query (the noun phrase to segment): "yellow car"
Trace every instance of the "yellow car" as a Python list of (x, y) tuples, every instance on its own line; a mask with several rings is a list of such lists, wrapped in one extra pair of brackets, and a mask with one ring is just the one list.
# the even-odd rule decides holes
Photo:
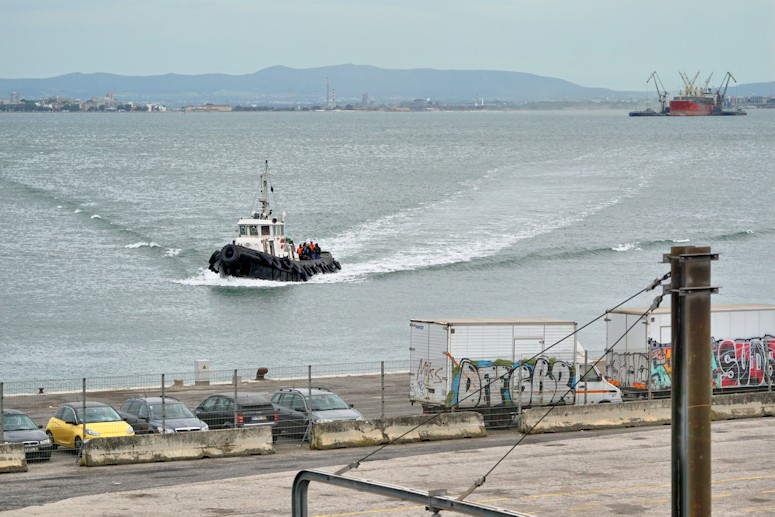
[(75, 449), (79, 454), (83, 442), (99, 438), (134, 435), (134, 429), (123, 420), (119, 414), (110, 406), (101, 402), (86, 401), (85, 408), (86, 435), (84, 439), (84, 402), (72, 402), (61, 405), (55, 414), (49, 421), (46, 427), (46, 432), (55, 447), (59, 445)]

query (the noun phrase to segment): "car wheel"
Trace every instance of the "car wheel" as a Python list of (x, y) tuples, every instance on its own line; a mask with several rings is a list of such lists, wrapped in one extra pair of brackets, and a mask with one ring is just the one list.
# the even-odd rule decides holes
[(82, 448), (82, 441), (80, 437), (76, 436), (74, 440), (74, 450), (76, 455), (81, 456)]
[(223, 429), (232, 429), (234, 428), (234, 424), (231, 422), (227, 422), (223, 424)]

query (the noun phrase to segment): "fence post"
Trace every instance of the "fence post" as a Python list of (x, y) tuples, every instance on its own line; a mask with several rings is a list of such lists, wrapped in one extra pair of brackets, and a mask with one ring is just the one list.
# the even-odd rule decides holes
[(588, 354), (588, 350), (585, 350), (584, 353), (584, 379), (585, 383), (584, 388), (584, 405), (588, 405), (588, 386), (587, 388), (588, 382), (589, 369)]
[(234, 369), (233, 372), (234, 399), (234, 416), (233, 414), (234, 422), (234, 427), (237, 428), (238, 424), (238, 392), (237, 373), (238, 369)]
[(3, 421), (2, 417), (4, 410), (3, 402), (4, 396), (4, 383), (0, 381), (0, 439), (2, 438), (4, 430), (3, 425)]
[(384, 361), (381, 361), (381, 409), (380, 418), (384, 419), (385, 415), (385, 370)]
[(521, 394), (522, 390), (521, 381), (522, 380), (521, 375), (522, 361), (520, 360), (518, 364), (517, 371), (517, 390), (516, 388), (517, 396), (517, 413), (520, 418), (520, 425), (521, 427), (522, 417), (521, 419), (522, 405)]
[(311, 399), (312, 379), (312, 365), (308, 365), (308, 393), (309, 403), (311, 406)]
[(81, 446), (80, 450), (76, 451), (79, 458), (82, 456), (83, 451), (83, 447), (85, 443), (86, 437), (86, 378), (82, 378), (82, 439)]
[(312, 365), (308, 365), (308, 378), (307, 382), (308, 386), (308, 391), (307, 404), (304, 405), (307, 407), (307, 417), (306, 428), (300, 444), (301, 447), (305, 440), (310, 439), (311, 442), (312, 419), (311, 421), (312, 401), (311, 393), (312, 385)]
[(644, 322), (646, 331), (645, 332), (646, 352), (647, 356), (646, 356), (648, 368), (648, 375), (646, 384), (647, 388), (647, 400), (652, 400), (653, 393), (652, 392), (652, 365), (654, 352), (652, 351), (652, 347), (649, 341), (649, 322), (650, 312), (646, 314), (646, 319)]
[(165, 387), (165, 374), (161, 374), (161, 386), (162, 408), (162, 423), (161, 434), (166, 434), (166, 410)]

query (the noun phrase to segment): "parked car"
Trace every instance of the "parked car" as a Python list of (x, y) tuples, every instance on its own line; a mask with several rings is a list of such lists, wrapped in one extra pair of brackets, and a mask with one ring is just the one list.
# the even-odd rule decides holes
[(363, 415), (331, 391), (323, 388), (280, 388), (272, 395), (272, 401), (276, 406), (278, 417), (277, 434), (281, 434), (306, 436), (310, 424), (342, 420), (364, 420)]
[(166, 433), (200, 431), (208, 431), (208, 424), (198, 419), (188, 407), (177, 399), (170, 397), (148, 397), (128, 399), (120, 408), (118, 412), (123, 419), (133, 427), (136, 433)]
[(46, 461), (50, 460), (53, 446), (51, 441), (44, 431), (42, 430), (42, 426), (36, 424), (28, 415), (21, 411), (7, 408), (3, 410), (2, 419), (3, 428), (2, 441), (9, 443), (23, 443), (27, 461), (38, 460)]
[[(84, 402), (70, 402), (61, 405), (46, 426), (46, 434), (55, 446), (63, 446), (71, 448), (80, 453), (83, 442), (95, 439), (119, 436), (134, 436), (134, 429), (110, 406), (101, 402), (91, 401), (86, 401), (84, 414)], [(86, 425), (84, 438), (84, 420)]]
[(209, 396), (197, 406), (194, 412), (197, 418), (203, 421), (212, 429), (220, 428), (224, 429), (238, 427), (276, 426), (276, 414), (273, 404), (266, 398), (254, 393), (239, 393), (235, 404), (234, 393), (221, 393)]

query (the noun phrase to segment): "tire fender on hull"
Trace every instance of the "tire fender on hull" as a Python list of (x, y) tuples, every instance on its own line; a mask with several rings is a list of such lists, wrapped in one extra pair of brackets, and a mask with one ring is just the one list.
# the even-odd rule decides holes
[(211, 256), (209, 260), (209, 270), (210, 270), (216, 273), (220, 273), (221, 259), (221, 250), (216, 250)]
[(240, 254), (236, 246), (237, 245), (229, 244), (224, 246), (221, 252), (221, 261), (223, 264), (230, 265), (236, 263), (239, 258)]

